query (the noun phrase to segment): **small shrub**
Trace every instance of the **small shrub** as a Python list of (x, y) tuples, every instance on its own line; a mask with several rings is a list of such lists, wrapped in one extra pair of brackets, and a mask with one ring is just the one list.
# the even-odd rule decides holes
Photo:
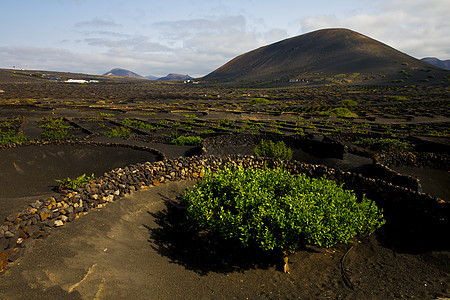
[(286, 146), (283, 140), (276, 143), (270, 140), (269, 141), (263, 140), (262, 140), (259, 145), (256, 146), (254, 150), (254, 154), (257, 156), (264, 157), (271, 157), (278, 158), (282, 160), (288, 160), (292, 159), (292, 156), (293, 152), (291, 148), (287, 147)]
[(41, 135), (41, 138), (46, 139), (55, 139), (68, 138), (69, 136), (67, 129), (61, 128), (59, 129), (53, 129), (44, 131)]
[(339, 102), (345, 106), (356, 106), (359, 104), (356, 101), (348, 99), (346, 99)]
[(359, 202), (353, 192), (344, 190), (335, 181), (308, 178), (303, 174), (296, 176), (280, 169), (245, 169), (241, 167), (236, 169), (227, 168), (214, 174), (207, 172), (202, 180), (191, 189), (184, 190), (183, 200), (187, 208), (187, 224), (199, 231), (205, 231), (215, 239), (240, 241), (244, 247), (250, 246), (268, 250), (279, 249), (293, 252), (299, 243), (315, 244), (324, 247), (330, 247), (340, 243), (344, 243), (354, 236), (372, 233), (384, 223), (382, 212), (373, 202), (365, 197)]
[(404, 152), (409, 151), (415, 146), (410, 143), (401, 141), (396, 139), (384, 138), (364, 138), (354, 143), (357, 145), (374, 151), (397, 152)]
[(101, 117), (113, 117), (116, 115), (113, 113), (99, 113), (98, 116)]
[(174, 139), (171, 142), (171, 144), (180, 145), (186, 145), (199, 146), (201, 143), (203, 139), (202, 137), (198, 136), (181, 136)]
[(37, 127), (44, 129), (60, 129), (64, 128), (65, 129), (72, 128), (72, 126), (67, 125), (63, 125), (64, 120), (62, 119), (64, 118), (57, 118), (45, 117), (37, 121), (40, 125)]
[(344, 107), (339, 107), (323, 112), (322, 114), (324, 115), (340, 117), (356, 118), (358, 117), (355, 113), (351, 112), (348, 108)]
[(124, 127), (120, 126), (122, 127), (119, 127), (111, 128), (110, 131), (106, 132), (106, 136), (111, 137), (117, 137), (124, 138), (131, 134), (132, 133), (131, 129)]
[(270, 104), (273, 102), (269, 100), (264, 98), (253, 98), (249, 100), (249, 104), (253, 105), (260, 104)]
[(13, 131), (15, 130), (9, 130), (5, 132), (2, 132), (0, 129), (0, 144), (6, 144), (23, 142), (27, 141), (27, 138), (22, 134), (24, 133)]
[(90, 176), (86, 176), (86, 174), (84, 174), (74, 179), (70, 179), (70, 178), (59, 180), (54, 180), (59, 183), (58, 184), (57, 190), (59, 191), (64, 190), (74, 190), (82, 185), (87, 183), (91, 180), (94, 179), (94, 173)]
[(121, 123), (128, 126), (141, 129), (148, 130), (152, 130), (156, 129), (156, 127), (150, 124), (144, 123), (143, 121), (137, 120), (132, 120), (128, 118), (125, 118)]
[(186, 118), (190, 118), (194, 119), (198, 117), (194, 114), (184, 114), (183, 116)]

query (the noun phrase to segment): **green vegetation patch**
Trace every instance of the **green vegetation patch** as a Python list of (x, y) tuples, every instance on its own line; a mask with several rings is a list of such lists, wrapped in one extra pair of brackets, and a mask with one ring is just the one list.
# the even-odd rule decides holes
[(48, 130), (44, 131), (41, 135), (41, 138), (46, 139), (55, 139), (68, 138), (69, 136), (67, 129), (50, 129), (52, 130)]
[(98, 116), (101, 117), (113, 117), (116, 115), (113, 113), (99, 113)]
[(284, 142), (285, 141), (280, 141), (276, 143), (270, 140), (266, 141), (267, 140), (263, 140), (255, 147), (254, 152), (255, 156), (265, 157), (269, 157), (278, 158), (282, 160), (291, 160), (293, 152), (291, 148), (287, 147)]
[(355, 142), (355, 144), (364, 148), (367, 148), (374, 151), (397, 152), (405, 152), (409, 151), (413, 149), (414, 145), (408, 142), (401, 141), (397, 139), (385, 138), (365, 138)]
[(68, 178), (60, 180), (54, 180), (59, 183), (58, 184), (57, 190), (59, 191), (64, 190), (74, 190), (79, 187), (87, 183), (91, 180), (94, 179), (94, 174), (91, 174), (91, 176), (86, 176), (86, 174), (84, 174), (74, 179)]
[(202, 137), (198, 136), (180, 136), (170, 142), (172, 143), (170, 144), (181, 145), (186, 145), (199, 146), (201, 143), (203, 139)]
[(117, 137), (124, 138), (128, 136), (132, 133), (132, 130), (128, 128), (122, 126), (120, 127), (111, 128), (108, 132), (104, 133), (109, 137)]
[(17, 132), (14, 130), (2, 131), (0, 128), (0, 144), (6, 144), (23, 142), (27, 141), (27, 138), (21, 132)]
[(128, 118), (125, 118), (121, 123), (128, 126), (140, 129), (147, 130), (153, 130), (157, 127), (139, 120), (132, 120)]
[(252, 105), (263, 104), (272, 104), (272, 101), (269, 100), (264, 98), (253, 98), (249, 100), (248, 103)]
[(44, 131), (41, 135), (41, 138), (46, 139), (53, 139), (68, 138), (69, 136), (68, 129), (72, 129), (73, 127), (69, 125), (64, 125), (64, 118), (59, 118), (45, 117), (37, 121), (39, 125), (37, 126), (40, 128), (44, 129)]
[(323, 115), (333, 116), (340, 117), (356, 118), (359, 116), (352, 112), (347, 108), (345, 107), (338, 107), (321, 113)]
[(357, 106), (358, 104), (359, 103), (353, 100), (347, 99), (343, 99), (345, 100), (341, 100), (340, 103), (345, 106)]
[(39, 125), (38, 127), (46, 130), (63, 129), (68, 129), (73, 128), (72, 126), (63, 124), (64, 122), (63, 118), (57, 118), (45, 117), (37, 121)]
[(384, 223), (382, 211), (370, 200), (365, 197), (359, 201), (353, 192), (345, 190), (333, 181), (322, 179), (312, 179), (303, 175), (293, 175), (281, 169), (245, 169), (241, 167), (235, 169), (227, 168), (214, 174), (206, 172), (204, 178), (191, 189), (184, 190), (183, 200), (187, 208), (187, 223), (198, 231), (207, 232), (209, 236), (222, 240), (230, 240), (239, 241), (245, 247), (250, 246), (268, 250), (278, 249), (294, 252), (300, 242), (327, 247), (346, 242), (354, 236), (371, 234)]

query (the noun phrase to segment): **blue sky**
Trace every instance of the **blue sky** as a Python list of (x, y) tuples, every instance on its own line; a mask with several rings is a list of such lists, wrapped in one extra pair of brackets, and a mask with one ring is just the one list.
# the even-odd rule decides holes
[(417, 58), (433, 56), (443, 59), (450, 59), (450, 0), (328, 0), (324, 1), (250, 0), (183, 0), (156, 1), (132, 0), (15, 0), (2, 3), (0, 23), (0, 68), (16, 68), (64, 71), (94, 74), (102, 74), (116, 67), (125, 68), (143, 75), (163, 76), (169, 73), (178, 73), (200, 76), (207, 74), (236, 56), (264, 45), (319, 29), (337, 27), (348, 28), (369, 36)]

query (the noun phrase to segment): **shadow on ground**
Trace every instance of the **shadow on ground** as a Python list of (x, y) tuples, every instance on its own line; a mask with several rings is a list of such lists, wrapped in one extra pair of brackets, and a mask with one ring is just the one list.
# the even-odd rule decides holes
[(185, 211), (173, 205), (170, 201), (165, 201), (166, 208), (155, 213), (147, 212), (152, 216), (159, 227), (155, 228), (146, 227), (150, 233), (150, 237), (148, 241), (151, 243), (151, 247), (161, 255), (167, 257), (173, 262), (181, 265), (201, 275), (207, 275), (211, 272), (220, 273), (224, 274), (234, 272), (241, 272), (251, 269), (267, 269), (274, 266), (281, 270), (281, 265), (282, 259), (281, 252), (275, 251), (265, 251), (255, 248), (245, 248), (238, 243), (222, 242), (213, 239), (206, 235), (196, 232), (185, 225)]

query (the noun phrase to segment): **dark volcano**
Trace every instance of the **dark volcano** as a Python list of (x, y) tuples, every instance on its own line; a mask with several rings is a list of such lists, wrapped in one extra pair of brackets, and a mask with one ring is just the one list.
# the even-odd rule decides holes
[(409, 72), (423, 68), (427, 68), (431, 66), (397, 50), (387, 45), (359, 33), (346, 29), (324, 29), (288, 39), (266, 46), (257, 49), (241, 55), (204, 77), (205, 80), (229, 81), (242, 80), (248, 81), (287, 78), (294, 78), (300, 75), (316, 73), (321, 73), (331, 75), (345, 73), (372, 73), (395, 74), (404, 69)]

